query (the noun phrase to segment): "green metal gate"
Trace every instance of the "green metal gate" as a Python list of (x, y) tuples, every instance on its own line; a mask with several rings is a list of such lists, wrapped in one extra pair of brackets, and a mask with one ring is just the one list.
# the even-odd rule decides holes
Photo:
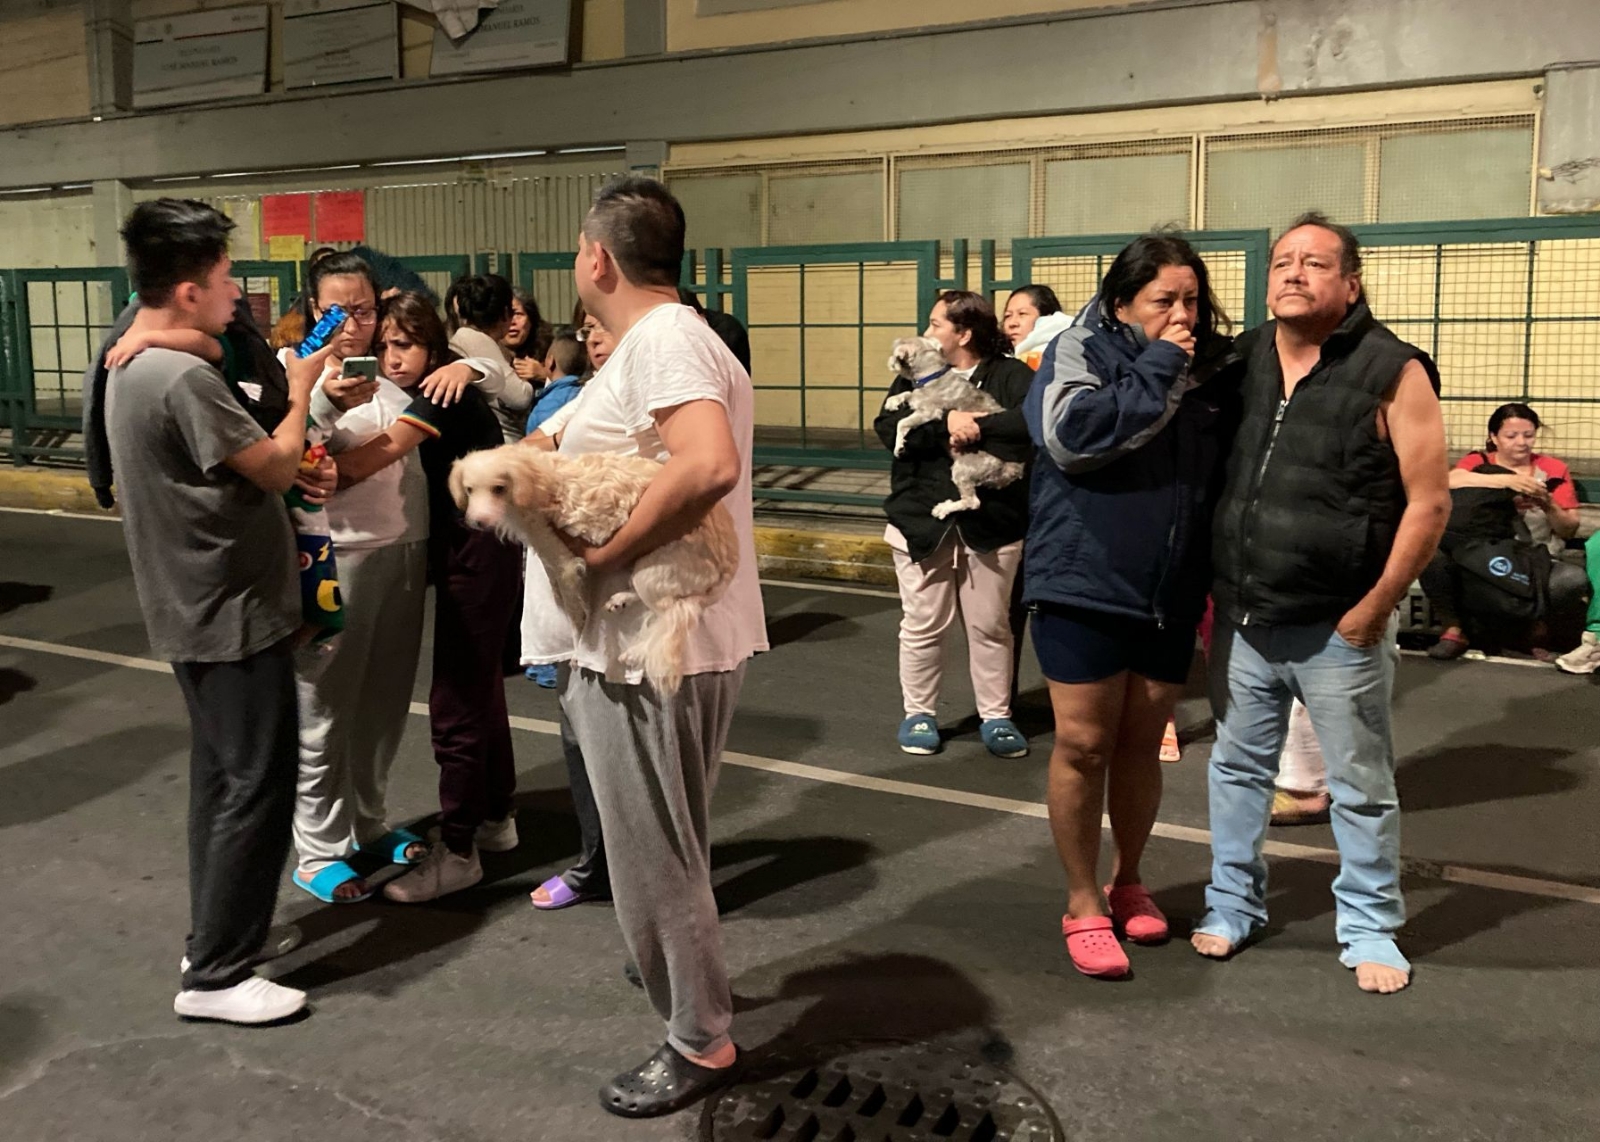
[(92, 268), (0, 270), (0, 353), (0, 416), (11, 435), (6, 449), (13, 464), (20, 465), (29, 461), (81, 458), (83, 448), (74, 437), (82, 428), (82, 377), (130, 293), (127, 272), (118, 266)]

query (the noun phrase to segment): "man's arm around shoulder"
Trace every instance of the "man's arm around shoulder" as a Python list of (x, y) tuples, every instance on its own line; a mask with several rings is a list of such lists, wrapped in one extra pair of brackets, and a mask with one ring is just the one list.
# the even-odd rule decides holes
[(294, 486), (305, 447), (305, 437), (312, 387), (320, 376), (332, 346), (332, 342), (315, 354), (302, 360), (290, 353), (286, 366), (289, 382), (290, 405), (287, 413), (272, 434), (228, 456), (225, 461), (230, 468), (265, 491), (281, 495)]

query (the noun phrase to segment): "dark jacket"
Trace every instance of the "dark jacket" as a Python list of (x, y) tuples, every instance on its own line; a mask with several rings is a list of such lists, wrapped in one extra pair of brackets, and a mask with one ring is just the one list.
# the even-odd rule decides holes
[(1214, 595), (1219, 615), (1230, 622), (1295, 625), (1337, 621), (1378, 582), (1391, 551), (1406, 502), (1394, 448), (1378, 436), (1377, 415), (1409, 361), (1420, 360), (1437, 390), (1438, 373), (1427, 353), (1402, 341), (1374, 319), (1365, 301), (1360, 301), (1323, 345), (1318, 363), (1284, 401), (1282, 369), (1275, 342), (1276, 323), (1270, 321), (1240, 338), (1238, 349), (1247, 363), (1243, 389), (1244, 411), (1216, 521)]
[[(956, 513), (941, 521), (930, 514), (936, 504), (959, 497), (952, 481), (948, 431), (943, 419), (920, 426), (908, 434), (904, 452), (891, 465), (891, 490), (883, 506), (890, 522), (905, 536), (910, 557), (919, 561), (931, 555), (954, 528), (962, 543), (974, 551), (984, 554), (1023, 539), (1027, 531), (1027, 476), (1003, 488), (980, 488), (980, 508)], [(1026, 364), (1011, 358), (988, 358), (979, 364), (970, 379), (977, 388), (991, 394), (1006, 410), (981, 419), (981, 448), (1004, 461), (1030, 462), (1033, 450), (1020, 407), (1034, 375)], [(873, 426), (884, 446), (893, 450), (899, 421), (911, 414), (908, 407), (889, 412), (880, 409)], [(901, 376), (891, 386), (885, 398), (911, 390), (914, 382)]]
[(1078, 607), (1178, 626), (1198, 623), (1209, 586), (1211, 516), (1220, 489), (1222, 464), (1238, 414), (1238, 361), (1226, 337), (1212, 337), (1201, 347), (1193, 369), (1185, 352), (1168, 341), (1149, 342), (1142, 329), (1102, 316), (1097, 297), (1045, 351), (1024, 408), (1032, 438), (1041, 450), (1031, 485), (1032, 520), (1025, 549), (1024, 596), (1026, 603)]
[[(287, 415), (289, 405), (287, 378), (271, 347), (258, 330), (248, 303), (242, 298), (235, 304), (235, 313), (222, 338), (224, 365), (222, 372), (235, 398), (264, 431), (271, 434)], [(113, 494), (114, 474), (105, 423), (105, 400), (109, 371), (104, 364), (107, 352), (127, 331), (141, 307), (136, 299), (127, 305), (108, 332), (94, 361), (90, 363), (83, 377), (83, 431), (87, 478), (100, 506), (108, 509), (116, 505)]]

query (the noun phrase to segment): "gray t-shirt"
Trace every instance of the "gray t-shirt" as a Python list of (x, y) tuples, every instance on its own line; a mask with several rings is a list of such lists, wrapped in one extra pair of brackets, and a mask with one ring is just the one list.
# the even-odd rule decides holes
[(295, 538), (283, 497), (264, 491), (225, 465), (224, 460), (266, 436), (231, 394), (220, 372), (197, 357), (164, 349), (149, 349), (110, 376), (107, 387), (107, 430), (134, 577), (152, 649), (164, 660), (179, 662), (237, 662), (292, 634), (301, 622)]

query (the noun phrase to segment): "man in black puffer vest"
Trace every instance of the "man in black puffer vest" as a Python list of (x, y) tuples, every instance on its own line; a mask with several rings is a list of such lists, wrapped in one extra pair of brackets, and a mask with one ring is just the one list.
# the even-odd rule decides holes
[(1341, 870), (1333, 885), (1342, 964), (1355, 970), (1362, 990), (1389, 993), (1408, 986), (1411, 966), (1393, 941), (1405, 918), (1399, 878), (1399, 807), (1395, 789), (1390, 703), (1395, 666), (1395, 608), (1436, 548), (1451, 509), (1437, 370), (1424, 352), (1401, 341), (1374, 319), (1364, 297), (1358, 243), (1351, 232), (1316, 213), (1298, 218), (1273, 247), (1267, 301), (1275, 319), (1241, 338), (1236, 347), (1246, 360), (1245, 409), (1214, 526), (1216, 632), (1212, 652), (1212, 690), (1218, 728), (1209, 774), (1213, 864), (1205, 917), (1192, 939), (1197, 952), (1218, 958), (1232, 953), (1265, 924), (1266, 867), (1261, 850), (1292, 698), (1304, 701), (1326, 760)]

